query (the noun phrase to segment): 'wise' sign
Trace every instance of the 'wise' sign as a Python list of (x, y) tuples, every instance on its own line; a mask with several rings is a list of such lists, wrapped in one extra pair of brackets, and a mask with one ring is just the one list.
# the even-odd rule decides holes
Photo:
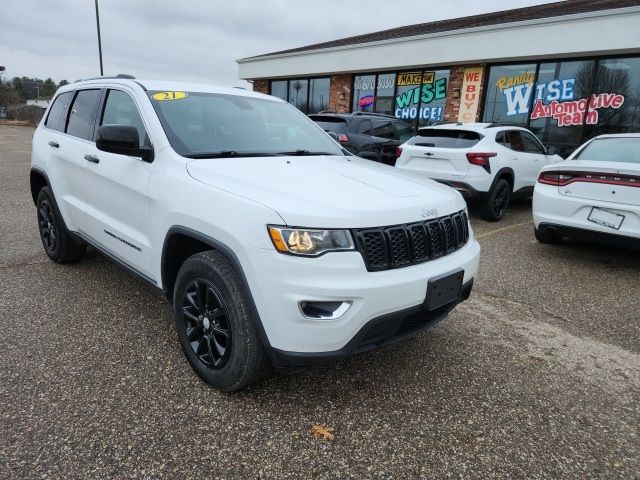
[(458, 117), (458, 122), (475, 122), (480, 97), (480, 93), (483, 71), (483, 67), (473, 67), (464, 69), (464, 74)]

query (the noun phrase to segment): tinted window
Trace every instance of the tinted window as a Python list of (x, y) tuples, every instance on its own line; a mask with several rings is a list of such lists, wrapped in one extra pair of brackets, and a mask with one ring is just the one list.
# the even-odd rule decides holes
[(314, 79), (310, 79), (309, 84), (309, 113), (317, 113), (326, 110), (328, 106), (329, 96), (329, 90), (330, 78), (316, 78)]
[(417, 135), (408, 143), (412, 145), (432, 147), (445, 148), (470, 148), (477, 144), (481, 138), (480, 134), (470, 131), (451, 129), (453, 130), (429, 128), (431, 129), (420, 129)]
[(116, 90), (109, 90), (100, 125), (108, 124), (132, 125), (138, 130), (140, 146), (148, 142), (144, 125), (137, 108), (131, 96), (124, 92)]
[(303, 112), (308, 113), (307, 97), (308, 95), (308, 80), (304, 79), (302, 80), (291, 80), (289, 83), (289, 102)]
[(357, 133), (365, 135), (371, 135), (371, 121), (369, 120), (362, 120), (358, 126), (357, 131)]
[(510, 146), (511, 150), (523, 152), (525, 151), (524, 142), (521, 135), (519, 131), (509, 131), (508, 134)]
[(574, 159), (594, 161), (623, 162), (634, 163), (640, 163), (640, 138), (622, 138), (606, 138), (594, 140), (583, 149)]
[(182, 99), (171, 101), (158, 101), (152, 97), (157, 92), (149, 91), (148, 95), (165, 131), (173, 149), (181, 155), (188, 156), (200, 155), (205, 156), (236, 156), (251, 155), (259, 157), (305, 150), (311, 152), (322, 152), (328, 155), (342, 155), (342, 150), (331, 138), (317, 128), (309, 118), (303, 115), (289, 104), (273, 100), (246, 96), (195, 92), (184, 92), (188, 95)]
[(508, 140), (508, 135), (504, 132), (499, 132), (496, 136), (496, 143), (497, 143), (507, 148), (511, 148), (511, 147)]
[(373, 120), (372, 136), (382, 138), (395, 139), (395, 130), (391, 121)]
[(332, 132), (338, 134), (342, 134), (346, 133), (346, 126), (347, 124), (345, 120), (339, 119), (332, 120), (328, 119), (318, 119), (318, 117), (311, 118), (324, 130), (328, 132)]
[(395, 122), (394, 125), (396, 129), (396, 136), (401, 142), (405, 142), (414, 136), (416, 132), (412, 128), (405, 124), (401, 122)]
[(352, 110), (353, 112), (360, 111), (372, 111), (374, 103), (374, 99), (376, 83), (376, 75), (364, 75), (362, 76), (356, 76), (354, 80), (353, 99), (353, 105)]
[(531, 134), (527, 132), (520, 132), (523, 139), (525, 151), (531, 153), (541, 154), (545, 153), (545, 149), (541, 146), (538, 140)]
[(282, 81), (271, 81), (271, 95), (275, 96), (284, 100), (287, 101), (288, 97), (287, 96), (288, 89), (288, 85), (286, 80)]
[(68, 92), (59, 95), (55, 100), (50, 110), (45, 122), (45, 126), (52, 129), (60, 131), (64, 131), (64, 124), (66, 120), (66, 114), (68, 111), (68, 107), (72, 99), (74, 92)]
[(396, 74), (379, 74), (377, 81), (377, 88), (375, 102), (375, 111), (382, 114), (393, 115), (394, 109), (394, 95)]
[(98, 102), (100, 95), (100, 90), (80, 90), (77, 94), (72, 106), (68, 122), (66, 133), (81, 138), (88, 140), (92, 140), (93, 136), (93, 127), (98, 107)]

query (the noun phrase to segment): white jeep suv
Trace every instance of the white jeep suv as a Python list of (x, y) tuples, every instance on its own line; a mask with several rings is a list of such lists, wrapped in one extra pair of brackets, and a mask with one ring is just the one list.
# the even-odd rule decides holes
[(513, 196), (531, 196), (541, 167), (563, 160), (552, 149), (548, 149), (528, 130), (521, 127), (482, 123), (457, 123), (421, 128), (416, 136), (398, 148), (396, 167), (426, 176), (457, 189), (467, 200), (479, 202), (482, 218), (491, 221), (500, 220), (504, 215)]
[(478, 267), (480, 249), (469, 225), (464, 200), (455, 190), (384, 165), (351, 156), (301, 112), (280, 99), (238, 89), (162, 81), (145, 81), (122, 75), (80, 81), (60, 89), (33, 136), (31, 188), (44, 250), (57, 263), (78, 260), (89, 245), (162, 291), (173, 306), (178, 339), (190, 364), (203, 380), (223, 390), (236, 390), (260, 378), (272, 366), (303, 366), (313, 362), (331, 360), (403, 339), (443, 319), (454, 306), (469, 296)]

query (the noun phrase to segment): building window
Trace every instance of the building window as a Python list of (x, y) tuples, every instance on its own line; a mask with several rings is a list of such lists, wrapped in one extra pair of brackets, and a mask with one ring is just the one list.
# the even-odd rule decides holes
[(320, 78), (316, 79), (310, 79), (310, 84), (309, 104), (308, 113), (312, 114), (327, 110), (329, 98), (330, 80), (329, 78)]
[(377, 78), (377, 90), (375, 100), (375, 112), (389, 115), (393, 115), (394, 109), (394, 98), (396, 78), (396, 74), (394, 72), (389, 74), (380, 74)]
[(313, 78), (311, 79), (296, 79), (271, 81), (270, 94), (289, 102), (304, 113), (317, 113), (328, 108), (329, 94), (330, 78)]
[(376, 75), (363, 75), (354, 77), (353, 98), (353, 102), (352, 111), (355, 112), (359, 111), (372, 112), (374, 108), (376, 81)]
[(394, 108), (394, 116), (419, 127), (430, 125), (444, 120), (445, 106), (448, 85), (449, 69), (433, 70), (397, 73), (397, 89)]
[(288, 91), (288, 83), (285, 79), (284, 81), (271, 81), (271, 95), (275, 96), (284, 100), (287, 101), (288, 97), (287, 95)]
[(489, 77), (483, 117), (485, 122), (505, 122), (518, 124), (530, 128), (546, 146), (555, 146), (561, 156), (567, 157), (581, 144), (588, 139), (601, 134), (637, 131), (640, 127), (640, 58), (621, 57), (617, 58), (591, 59), (514, 65), (491, 66)]

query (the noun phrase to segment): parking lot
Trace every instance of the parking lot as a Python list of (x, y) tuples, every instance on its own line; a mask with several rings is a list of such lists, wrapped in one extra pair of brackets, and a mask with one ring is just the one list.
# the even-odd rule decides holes
[[(482, 246), (481, 268), (470, 300), (459, 306), (445, 322), (410, 341), (342, 361), (335, 366), (273, 376), (261, 384), (235, 394), (223, 394), (200, 382), (187, 363), (176, 340), (170, 306), (156, 291), (95, 253), (78, 264), (58, 265), (48, 260), (40, 244), (29, 187), (30, 127), (0, 127), (0, 478), (198, 478), (418, 477), (429, 478), (639, 478), (640, 461), (640, 253), (567, 241), (561, 246), (541, 245), (534, 240), (530, 200), (516, 202), (501, 223), (487, 223), (472, 213), (472, 224)], [(334, 440), (317, 439), (310, 431), (315, 424), (333, 428)]]

